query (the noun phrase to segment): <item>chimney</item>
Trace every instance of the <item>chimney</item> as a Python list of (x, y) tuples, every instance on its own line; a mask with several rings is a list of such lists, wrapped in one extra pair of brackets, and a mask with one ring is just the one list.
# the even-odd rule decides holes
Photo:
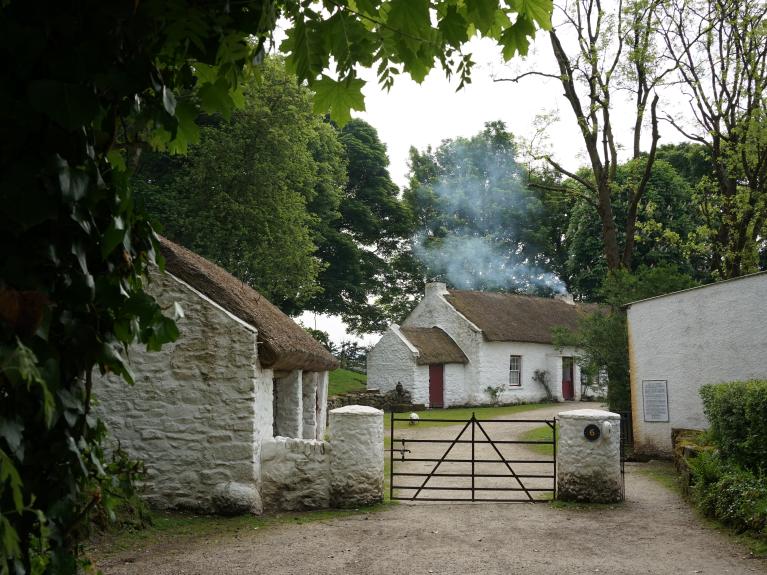
[(572, 294), (565, 292), (566, 293), (556, 294), (554, 295), (554, 299), (565, 302), (566, 303), (570, 305), (575, 305), (574, 299), (572, 295)]
[(434, 296), (447, 294), (448, 292), (447, 288), (445, 283), (439, 282), (431, 282), (425, 284), (425, 294), (426, 298), (434, 297)]

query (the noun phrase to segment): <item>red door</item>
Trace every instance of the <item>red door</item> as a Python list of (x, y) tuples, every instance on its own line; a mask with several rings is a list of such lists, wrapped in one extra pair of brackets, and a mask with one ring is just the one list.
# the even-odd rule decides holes
[(429, 403), (431, 408), (440, 408), (444, 407), (444, 365), (442, 364), (429, 365)]
[(574, 362), (572, 357), (562, 357), (562, 392), (564, 400), (573, 400), (574, 398), (573, 371), (574, 372), (573, 366)]

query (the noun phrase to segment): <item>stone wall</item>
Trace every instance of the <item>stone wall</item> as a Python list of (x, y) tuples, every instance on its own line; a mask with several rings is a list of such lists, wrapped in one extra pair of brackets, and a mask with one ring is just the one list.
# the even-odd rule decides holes
[(349, 406), (330, 411), (329, 432), (330, 442), (279, 437), (264, 442), (261, 453), (261, 466), (262, 474), (261, 493), (264, 509), (271, 511), (326, 508), (331, 505), (341, 507), (365, 505), (381, 501), (383, 497), (383, 412), (373, 408), (361, 406)]
[[(271, 371), (259, 369), (257, 359), (256, 330), (230, 314), (179, 280), (167, 274), (153, 273), (148, 291), (157, 297), (162, 307), (170, 307), (177, 301), (184, 310), (184, 317), (178, 320), (180, 339), (151, 354), (138, 345), (130, 349), (130, 359), (136, 386), (130, 387), (117, 377), (97, 378), (94, 384), (95, 409), (105, 422), (112, 438), (133, 457), (145, 460), (148, 474), (144, 487), (148, 502), (158, 508), (184, 508), (210, 512), (220, 506), (226, 512), (239, 505), (253, 512), (260, 512), (257, 489), (259, 452), (256, 438), (271, 434)], [(239, 503), (231, 501), (231, 497), (240, 497)]]
[[(767, 363), (764, 358), (767, 347), (767, 272), (749, 276), (630, 304), (628, 312), (629, 351), (631, 373), (631, 392), (633, 416), (634, 450), (639, 454), (672, 456), (671, 432), (673, 428), (702, 429), (708, 426), (699, 394), (700, 387), (705, 384), (767, 377)], [(644, 411), (643, 381), (666, 381), (668, 401), (668, 421), (649, 421)]]
[(265, 511), (317, 509), (329, 507), (330, 480), (329, 473), (329, 459), (330, 445), (323, 441), (275, 437), (263, 443), (261, 451), (261, 496)]
[(559, 422), (557, 458), (557, 484), (558, 498), (562, 500), (606, 503), (620, 501), (623, 497), (623, 482), (620, 464), (620, 415), (613, 413), (599, 410), (583, 409), (558, 413)]

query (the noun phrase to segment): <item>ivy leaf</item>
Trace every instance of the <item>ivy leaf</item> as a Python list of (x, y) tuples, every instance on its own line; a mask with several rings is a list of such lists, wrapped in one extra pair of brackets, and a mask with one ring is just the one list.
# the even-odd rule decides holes
[(529, 46), (529, 38), (534, 36), (536, 30), (533, 22), (526, 17), (520, 15), (515, 23), (504, 31), (501, 37), (500, 41), (503, 47), (502, 53), (505, 60), (510, 60), (517, 52), (524, 57), (527, 54)]
[(235, 104), (230, 94), (230, 87), (224, 78), (218, 78), (215, 83), (206, 83), (199, 89), (198, 94), (201, 100), (201, 105), (203, 110), (210, 114), (220, 113), (225, 119), (230, 120)]
[(518, 13), (520, 18), (524, 17), (533, 22), (537, 23), (540, 28), (544, 30), (551, 30), (551, 16), (553, 9), (553, 0), (513, 0), (513, 7)]
[(175, 115), (176, 105), (176, 99), (172, 91), (165, 86), (162, 86), (162, 96), (163, 106), (166, 112), (171, 116)]
[(197, 110), (193, 104), (187, 101), (182, 101), (177, 104), (175, 110), (175, 116), (178, 122), (175, 138), (168, 144), (169, 151), (174, 154), (186, 154), (190, 144), (195, 144), (199, 143), (200, 137), (200, 131), (196, 122), (197, 116)]
[(331, 118), (341, 126), (345, 125), (351, 118), (350, 109), (361, 111), (365, 110), (362, 88), (365, 84), (363, 80), (356, 78), (349, 78), (339, 82), (323, 74), (321, 79), (312, 83), (311, 88), (315, 91), (314, 104), (314, 112), (320, 113), (330, 112)]
[(122, 241), (126, 231), (125, 224), (122, 217), (118, 216), (114, 216), (112, 222), (108, 227), (104, 233), (101, 248), (101, 254), (103, 259), (106, 259), (112, 252)]
[(0, 419), (0, 436), (5, 440), (12, 452), (19, 461), (23, 463), (24, 455), (24, 449), (22, 441), (24, 426), (18, 419), (13, 420), (5, 419)]
[(80, 170), (71, 168), (66, 160), (57, 155), (54, 161), (58, 174), (58, 179), (63, 198), (73, 201), (79, 201), (84, 197), (87, 191), (89, 180), (88, 174)]

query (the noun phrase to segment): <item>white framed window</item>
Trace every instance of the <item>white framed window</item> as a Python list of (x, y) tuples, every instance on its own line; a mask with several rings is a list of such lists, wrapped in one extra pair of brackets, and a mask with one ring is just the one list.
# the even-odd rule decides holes
[(509, 365), (509, 386), (521, 386), (521, 368), (522, 356), (516, 355), (511, 355)]

